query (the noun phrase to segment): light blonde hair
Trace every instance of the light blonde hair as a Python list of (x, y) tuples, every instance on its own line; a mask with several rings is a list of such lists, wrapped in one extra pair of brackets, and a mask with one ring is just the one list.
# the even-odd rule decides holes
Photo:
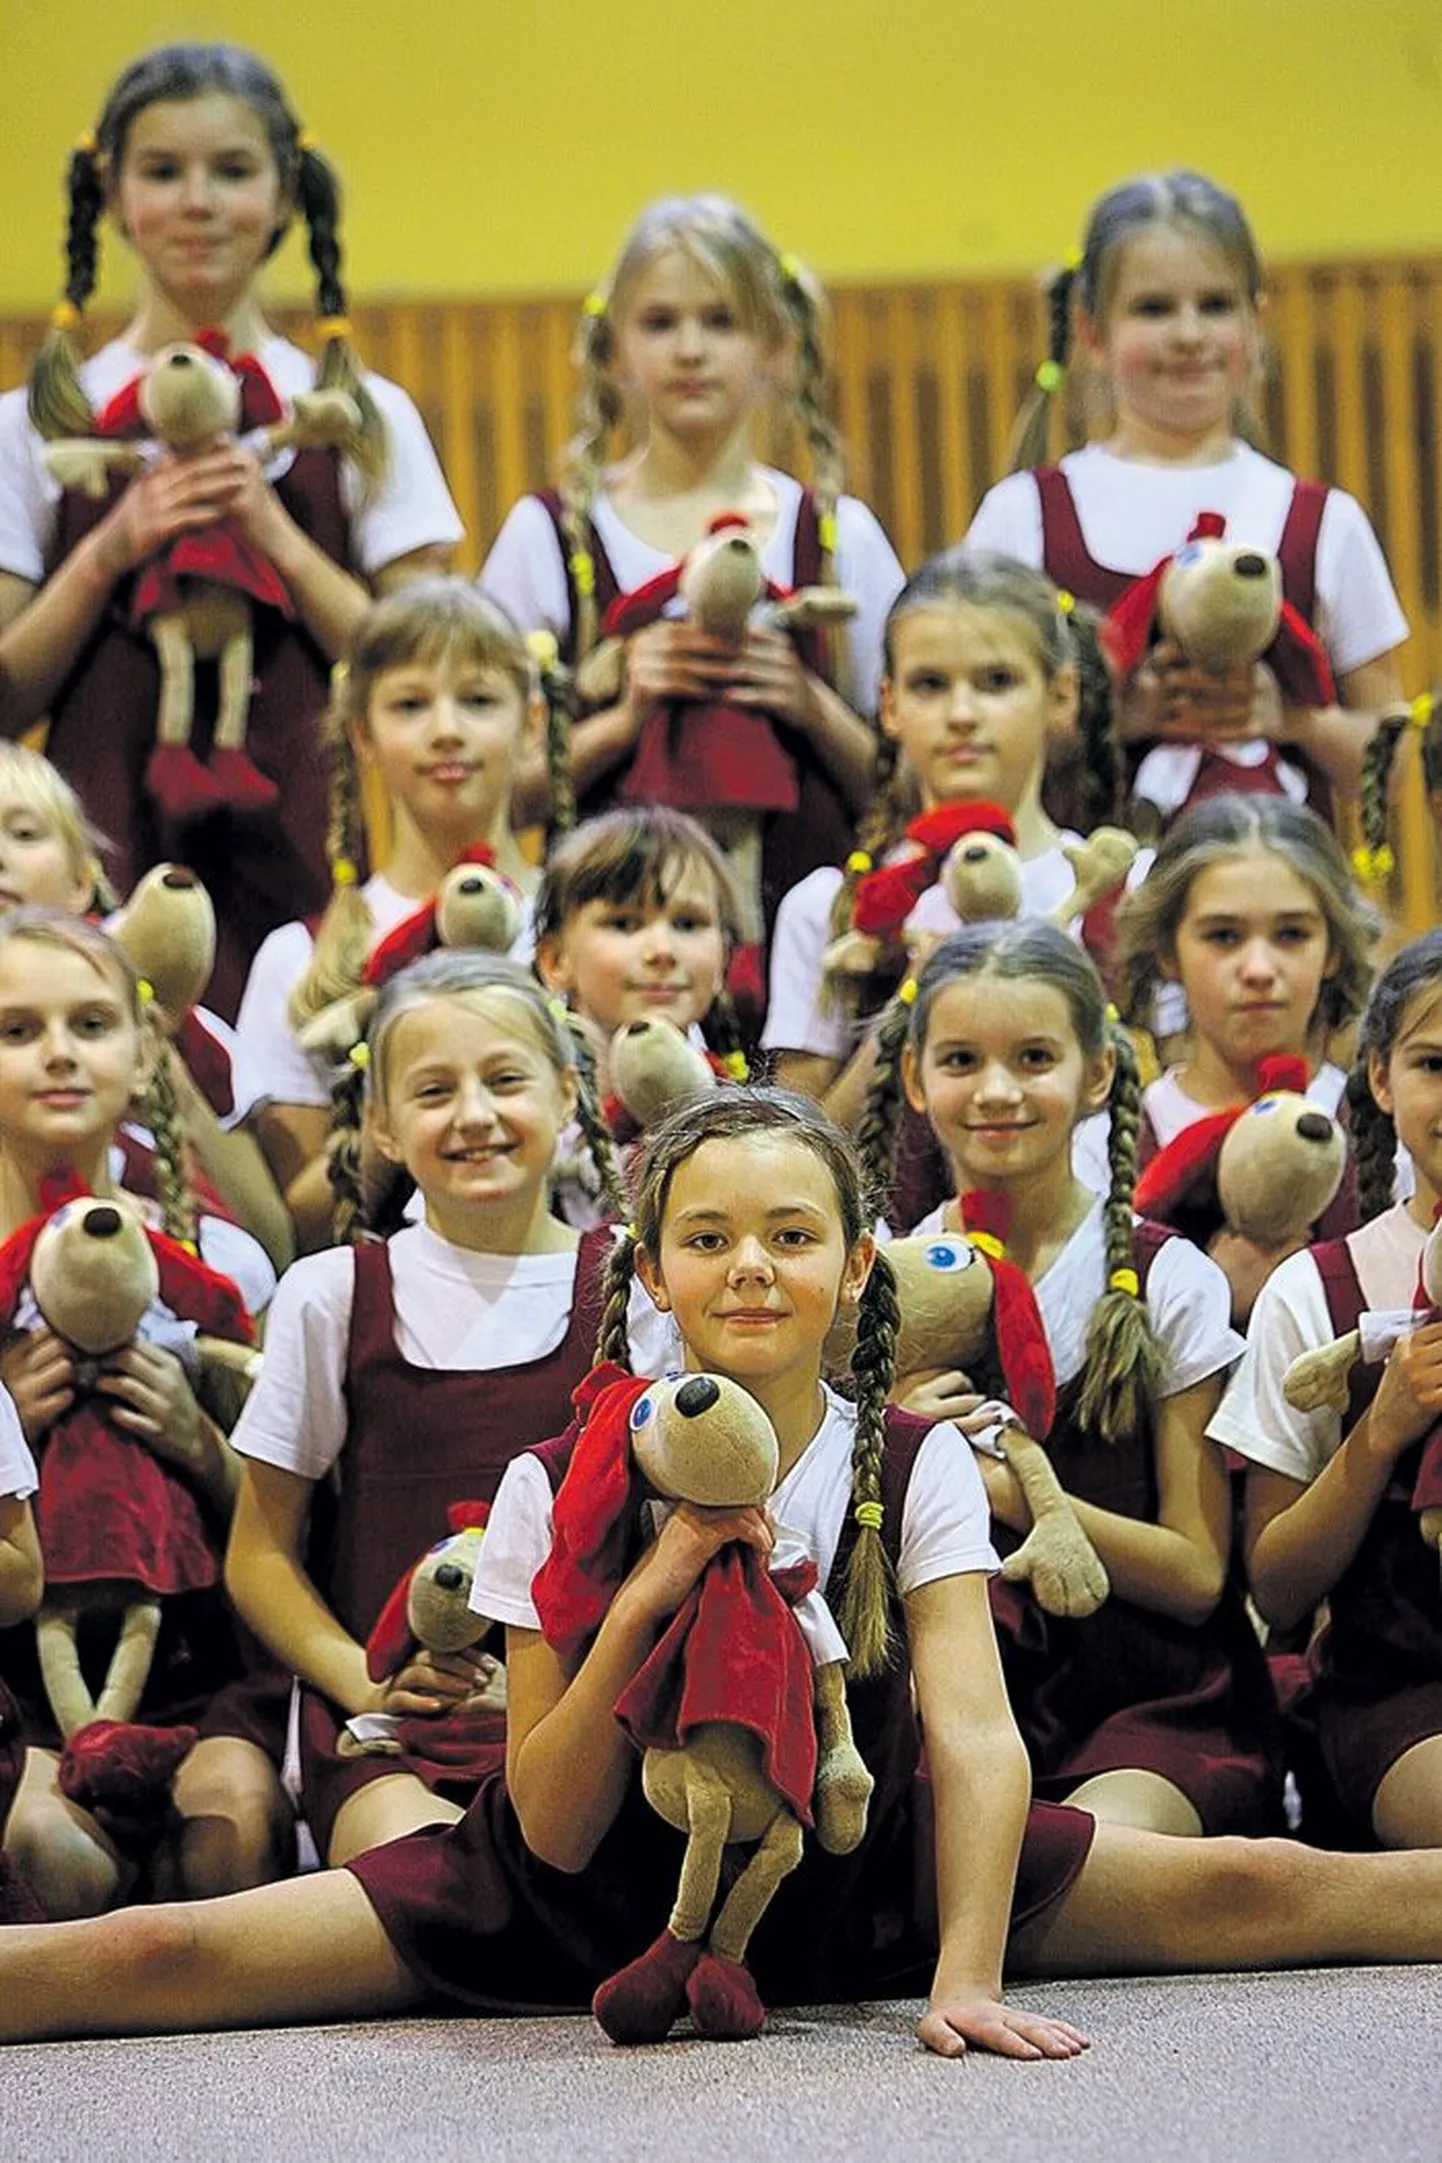
[(101, 908), (113, 907), (115, 899), (99, 858), (105, 840), (90, 820), (76, 791), (48, 758), (24, 743), (0, 742), (0, 799), (9, 797), (27, 806), (54, 826), (62, 842), (71, 871), (77, 881), (90, 880), (92, 901)]

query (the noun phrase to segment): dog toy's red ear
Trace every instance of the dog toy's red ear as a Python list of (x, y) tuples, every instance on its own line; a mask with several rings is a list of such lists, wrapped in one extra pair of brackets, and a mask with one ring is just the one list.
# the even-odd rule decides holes
[(1311, 1080), (1307, 1061), (1299, 1055), (1278, 1054), (1265, 1057), (1258, 1062), (1255, 1071), (1254, 1096), (1259, 1097), (1277, 1092), (1289, 1092), (1304, 1096)]
[[(436, 945), (436, 904), (433, 898), (396, 926), (368, 957), (362, 972), (362, 981), (368, 988), (377, 988), (412, 963), (432, 951)], [(495, 853), (487, 844), (476, 844), (466, 848), (456, 863), (474, 863), (495, 868)]]
[(475, 1528), (484, 1528), (488, 1522), (492, 1505), (484, 1501), (459, 1501), (449, 1505), (447, 1511), (448, 1526), (453, 1533)]
[(400, 1669), (414, 1641), (408, 1621), (408, 1597), (413, 1570), (407, 1570), (388, 1598), (367, 1639), (366, 1652), (367, 1673), (372, 1681), (379, 1682)]
[(651, 1383), (610, 1364), (595, 1370), (576, 1394), (576, 1405), (585, 1422), (553, 1505), (553, 1547), (532, 1581), (532, 1596), (546, 1641), (565, 1656), (577, 1650), (601, 1622), (627, 1566), (633, 1494), (630, 1448), (630, 1414)]
[(960, 1196), (962, 1223), (967, 1236), (989, 1262), (993, 1273), (995, 1336), (1008, 1398), (1030, 1436), (1044, 1441), (1054, 1418), (1056, 1389), (1054, 1368), (1043, 1321), (1030, 1282), (1021, 1268), (1005, 1256), (1004, 1242), (1010, 1219), (1010, 1205), (1004, 1194), (974, 1189)]
[(991, 833), (1014, 845), (1015, 833), (1011, 818), (1001, 806), (988, 802), (947, 804), (913, 818), (905, 832), (921, 853), (875, 869), (860, 880), (854, 898), (852, 928), (859, 933), (884, 938), (894, 938), (919, 900), (936, 882), (947, 853), (962, 836), (974, 832)]
[(1137, 1179), (1133, 1205), (1138, 1214), (1167, 1222), (1167, 1212), (1181, 1203), (1209, 1170), (1214, 1176), (1216, 1160), (1225, 1137), (1246, 1107), (1239, 1105), (1209, 1115), (1192, 1123), (1154, 1156)]
[(1013, 820), (1003, 807), (991, 801), (944, 803), (912, 818), (905, 828), (907, 837), (940, 859), (962, 838), (973, 833), (990, 834), (1015, 847), (1016, 838)]

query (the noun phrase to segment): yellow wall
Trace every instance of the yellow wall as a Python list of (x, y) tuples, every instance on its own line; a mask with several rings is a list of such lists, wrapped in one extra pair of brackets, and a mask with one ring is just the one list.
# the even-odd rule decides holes
[[(11, 0), (0, 101), (0, 183), (6, 208), (0, 310), (43, 306), (55, 293), (61, 220), (58, 178), (67, 144), (94, 116), (112, 74), (145, 45), (178, 35), (238, 36), (270, 56), (347, 179), (353, 210), (346, 233), (356, 293), (573, 290), (592, 280), (638, 204), (663, 191), (715, 185), (743, 198), (767, 227), (835, 279), (995, 271), (1055, 259), (1073, 239), (1088, 200), (1114, 177), (1147, 164), (1197, 162), (1236, 188), (1274, 259), (1442, 247), (1442, 14), (1434, 0), (1213, 0), (1209, 8), (1162, 0), (892, 0), (717, 0), (681, 8), (672, 0), (393, 0), (307, 8), (301, 0), (250, 0), (244, 8), (120, 0), (65, 9), (48, 0)], [(280, 291), (302, 290), (303, 258), (292, 240), (275, 274)], [(126, 290), (113, 264), (104, 291)]]

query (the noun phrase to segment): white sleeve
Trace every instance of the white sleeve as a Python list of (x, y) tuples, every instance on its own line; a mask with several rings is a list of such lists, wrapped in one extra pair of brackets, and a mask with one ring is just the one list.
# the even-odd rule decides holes
[(822, 970), (825, 951), (830, 939), (830, 910), (843, 876), (839, 870), (822, 865), (792, 888), (780, 902), (771, 942), (767, 1015), (761, 1038), (761, 1049), (812, 1053), (845, 1063), (853, 1048), (856, 1035), (846, 1017), (838, 1011), (825, 1011), (821, 1005)]
[(569, 592), (555, 526), (544, 504), (534, 495), (526, 495), (512, 507), (479, 574), (478, 585), (485, 595), (500, 604), (523, 632), (548, 628), (563, 647), (571, 630)]
[(252, 961), (237, 1018), (232, 1074), (235, 1115), (237, 1120), (265, 1102), (327, 1107), (331, 1098), (319, 1066), (301, 1049), (289, 1017), (289, 1001), (310, 963), (314, 943), (306, 926), (298, 921), (280, 926), (265, 938)]
[(230, 1439), (239, 1453), (316, 1482), (325, 1477), (340, 1454), (346, 1438), (345, 1372), (354, 1284), (354, 1250), (332, 1248), (296, 1261), (282, 1278), (268, 1313), (263, 1366)]
[(872, 511), (858, 499), (843, 496), (837, 504), (836, 585), (855, 596), (859, 604), (858, 613), (845, 628), (846, 672), (837, 690), (856, 712), (870, 718), (877, 713), (883, 669), (883, 637), (886, 618), (905, 580), (901, 565), (889, 540)]
[(986, 493), (961, 544), (969, 551), (991, 551), (1004, 554), (1039, 569), (1043, 563), (1044, 540), (1040, 496), (1032, 473), (1022, 472), (1007, 476)]
[(267, 1309), (277, 1287), (277, 1273), (268, 1255), (257, 1239), (241, 1225), (229, 1219), (206, 1214), (199, 1219), (198, 1240), (202, 1261), (234, 1282), (251, 1317), (256, 1318)]
[(903, 1597), (926, 1584), (945, 1577), (977, 1571), (994, 1573), (1000, 1565), (990, 1537), (990, 1512), (982, 1479), (971, 1447), (954, 1423), (947, 1421), (934, 1425), (918, 1449), (907, 1490), (899, 1553), (897, 1583)]
[(0, 397), (0, 569), (37, 587), (46, 576), (46, 559), (60, 491), (43, 464), (42, 446), (28, 419), (26, 391), (20, 387)]
[(0, 1496), (23, 1500), (33, 1495), (38, 1489), (38, 1475), (33, 1456), (25, 1439), (17, 1407), (7, 1388), (0, 1384)]
[(369, 498), (353, 465), (342, 463), (342, 494), (350, 524), (353, 553), (358, 566), (368, 579), (395, 560), (425, 546), (450, 546), (464, 538), (464, 528), (419, 411), (405, 390), (382, 377), (366, 375), (366, 385), (386, 421), (390, 437), (388, 467), (380, 488)]
[(1231, 1291), (1223, 1270), (1188, 1241), (1178, 1236), (1167, 1240), (1152, 1260), (1147, 1283), (1147, 1303), (1152, 1324), (1162, 1349), (1164, 1364), (1160, 1395), (1175, 1395), (1232, 1366), (1244, 1350), (1244, 1340), (1230, 1325)]
[(1330, 490), (1318, 534), (1316, 630), (1336, 674), (1343, 675), (1392, 650), (1408, 636), (1408, 628), (1377, 538), (1361, 506), (1345, 492)]
[(1211, 1437), (1249, 1459), (1305, 1485), (1311, 1481), (1336, 1452), (1342, 1440), (1342, 1416), (1329, 1408), (1304, 1413), (1289, 1405), (1282, 1390), (1286, 1372), (1295, 1356), (1331, 1342), (1334, 1335), (1322, 1281), (1311, 1253), (1305, 1250), (1283, 1261), (1262, 1286), (1252, 1311), (1244, 1356), (1207, 1430)]
[(506, 1625), (538, 1631), (541, 1624), (530, 1593), (534, 1576), (550, 1553), (553, 1534), (553, 1499), (550, 1479), (536, 1455), (526, 1451), (511, 1461), (503, 1475), (488, 1519), (471, 1591), (471, 1610)]

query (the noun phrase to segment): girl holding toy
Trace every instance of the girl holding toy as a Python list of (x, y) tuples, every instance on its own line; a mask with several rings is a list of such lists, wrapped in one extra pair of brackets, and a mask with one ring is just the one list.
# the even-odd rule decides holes
[[(332, 895), (323, 917), (282, 925), (268, 937), (252, 964), (237, 1026), (236, 1095), (291, 1209), (303, 1251), (326, 1244), (331, 1236), (332, 1199), (323, 1155), (330, 1124), (330, 1064), (304, 1051), (296, 1031), (333, 1001), (359, 990), (367, 957), (434, 895), (443, 878), (470, 849), (481, 848), (525, 896), (538, 876), (522, 856), (511, 827), (511, 790), (528, 745), (542, 741), (547, 709), (536, 664), (508, 617), (463, 580), (421, 580), (374, 603), (355, 627), (345, 668), (336, 674), (325, 734), (331, 773), (326, 846)], [(391, 813), (391, 844), (385, 871), (359, 883), (364, 841), (361, 775), (372, 772), (384, 789)], [(529, 949), (529, 929), (523, 913), (519, 949)]]
[[(1312, 1701), (1323, 1765), (1353, 1834), (1395, 1847), (1442, 1845), (1442, 1622), (1437, 1551), (1421, 1537), (1411, 1494), (1422, 1440), (1442, 1409), (1442, 1327), (1423, 1317), (1384, 1354), (1353, 1367), (1346, 1409), (1297, 1410), (1283, 1392), (1287, 1368), (1298, 1355), (1346, 1333), (1367, 1310), (1411, 1310), (1417, 1301), (1422, 1250), (1442, 1195), (1442, 934), (1433, 930), (1401, 951), (1379, 977), (1363, 1018), (1351, 1096), (1362, 1224), (1284, 1260), (1257, 1296), (1244, 1358), (1209, 1431), (1247, 1460), (1245, 1542), (1252, 1594), (1265, 1621), (1281, 1631), (1307, 1624), (1324, 1600), (1329, 1618), (1311, 1653)], [(1397, 1143), (1410, 1154), (1416, 1187), (1407, 1199), (1394, 1198)]]
[[(222, 945), (212, 997), (232, 1015), (247, 961), (267, 929), (324, 903), (324, 768), (304, 724), (324, 703), (326, 673), (376, 587), (443, 566), (462, 529), (416, 409), (400, 389), (360, 370), (351, 348), (341, 268), (337, 177), (299, 125), (275, 75), (258, 57), (233, 46), (182, 44), (156, 48), (125, 69), (69, 161), (66, 288), (36, 362), (29, 391), (0, 401), (0, 728), (14, 736), (48, 712), (50, 753), (110, 836), (115, 883), (124, 892), (150, 863), (176, 853), (191, 859), (215, 897)], [(252, 756), (280, 788), (275, 806), (252, 817), (217, 815), (189, 834), (163, 833), (140, 780), (154, 735), (159, 679), (151, 648), (111, 611), (134, 571), (174, 539), (224, 520), (233, 520), (289, 588), (294, 620), (271, 608), (258, 620), (257, 679), (246, 739)], [(60, 491), (43, 464), (47, 439), (93, 434), (96, 420), (161, 348), (217, 326), (283, 402), (318, 382), (346, 390), (358, 404), (361, 425), (346, 458), (306, 449), (264, 471), (242, 440), (185, 458), (165, 458), (105, 503)], [(316, 277), (320, 366), (268, 328), (257, 290), (259, 274), (298, 212), (305, 219)], [(141, 280), (135, 313), (124, 334), (82, 362), (76, 336), (96, 280), (99, 226), (107, 216), (135, 256)]]
[[(506, 959), (475, 951), (432, 953), (383, 985), (371, 1024), (365, 1073), (370, 1146), (414, 1180), (426, 1214), (391, 1237), (307, 1256), (284, 1277), (269, 1319), (265, 1367), (234, 1435), (244, 1468), (227, 1563), (227, 1581), (242, 1616), (301, 1682), (301, 1806), (321, 1854), (337, 1861), (420, 1825), (454, 1818), (488, 1760), (498, 1762), (505, 1712), (483, 1698), (495, 1664), (484, 1654), (418, 1655), (378, 1683), (368, 1673), (365, 1642), (400, 1575), (445, 1531), (448, 1504), (491, 1499), (503, 1467), (527, 1437), (565, 1425), (572, 1391), (589, 1366), (610, 1230), (580, 1234), (551, 1214), (550, 1184), (558, 1137), (578, 1117), (614, 1214), (621, 1205), (607, 1139), (567, 1027), (530, 976)], [(372, 1712), (435, 1717), (463, 1711), (475, 1749), (463, 1767), (450, 1762), (451, 1730), (433, 1759), (346, 1755), (340, 1746), (347, 1717)]]
[[(938, 946), (883, 1025), (861, 1151), (874, 1178), (885, 1177), (901, 1090), (930, 1121), (953, 1169), (953, 1191), (1001, 1196), (1010, 1211), (1007, 1252), (1032, 1283), (1058, 1384), (1058, 1411), (1044, 1443), (1111, 1580), (1111, 1596), (1086, 1620), (1047, 1615), (1027, 1585), (994, 1581), (991, 1594), (1009, 1686), (1041, 1796), (1075, 1802), (1117, 1822), (1178, 1834), (1268, 1830), (1280, 1801), (1274, 1706), (1263, 1654), (1230, 1578), (1230, 1498), (1226, 1466), (1204, 1431), (1242, 1342), (1232, 1329), (1223, 1274), (1185, 1240), (1132, 1216), (1140, 1087), (1129, 1037), (1107, 1022), (1104, 989), (1087, 955), (1058, 927), (971, 925)], [(1100, 1198), (1072, 1170), (1072, 1137), (1078, 1122), (1104, 1107), (1110, 1112), (1110, 1191)], [(942, 1418), (976, 1410), (971, 1381), (955, 1369), (903, 1389), (900, 1402)], [(981, 1459), (995, 1518), (1008, 1548), (1030, 1528), (1030, 1512), (1005, 1461)], [(917, 1229), (966, 1230), (953, 1200)]]
[[(702, 194), (653, 202), (636, 222), (605, 285), (586, 301), (578, 331), (579, 421), (557, 492), (523, 498), (508, 515), (480, 580), (523, 626), (549, 628), (574, 668), (591, 652), (610, 604), (661, 575), (702, 540), (716, 516), (741, 513), (760, 544), (762, 572), (780, 589), (831, 583), (855, 595), (859, 612), (835, 641), (835, 672), (820, 642), (796, 644), (776, 628), (750, 627), (738, 649), (669, 614), (628, 636), (621, 692), (576, 723), (573, 739), (574, 784), (588, 811), (627, 793), (627, 776), (647, 721), (672, 700), (711, 702), (770, 717), (795, 773), (796, 807), (764, 816), (759, 889), (768, 927), (784, 891), (807, 871), (844, 853), (853, 817), (866, 804), (871, 758), (882, 618), (902, 579), (894, 553), (870, 511), (841, 491), (842, 446), (824, 407), (823, 295), (805, 267), (773, 246), (732, 201)], [(807, 438), (816, 474), (813, 488), (756, 461), (751, 447), (756, 418), (780, 390)], [(618, 464), (607, 465), (612, 438), (626, 412), (638, 415), (636, 448)], [(676, 798), (679, 808), (714, 811)]]
[[(1266, 301), (1262, 263), (1240, 204), (1202, 174), (1181, 170), (1139, 176), (1108, 191), (1092, 209), (1079, 261), (1060, 272), (1049, 292), (1051, 340), (1017, 438), (1017, 470), (986, 494), (966, 545), (1006, 551), (1045, 568), (1060, 586), (1103, 609), (1185, 543), (1202, 512), (1221, 514), (1230, 540), (1268, 550), (1280, 559), (1285, 595), (1316, 633), (1335, 680), (1336, 699), (1312, 707), (1284, 704), (1272, 676), (1245, 666), (1215, 673), (1185, 665), (1175, 646), (1154, 647), (1118, 710), (1119, 733), (1132, 749), (1147, 743), (1168, 747), (1180, 761), (1170, 808), (1180, 806), (1197, 782), (1200, 738), (1226, 754), (1205, 786), (1305, 796), (1308, 778), (1353, 793), (1374, 716), (1401, 694), (1397, 650), (1408, 631), (1372, 529), (1352, 497), (1297, 478), (1256, 451), (1246, 437), (1245, 402), (1258, 377)], [(1045, 463), (1049, 408), (1078, 351), (1101, 396), (1109, 432), (1053, 465)]]
[[(674, 1850), (636, 1800), (635, 1757), (610, 1708), (713, 1553), (738, 1537), (766, 1553), (780, 1509), (817, 1557), (852, 1650), (852, 1725), (878, 1780), (868, 1839), (851, 1859), (811, 1854), (786, 1883), (753, 1946), (757, 1983), (777, 2002), (929, 1992), (920, 2036), (943, 2056), (979, 2047), (1023, 2058), (1073, 2056), (1084, 2040), (1071, 2026), (1006, 2004), (1001, 1972), (1056, 1974), (1259, 1967), (1344, 1959), (1429, 1960), (1442, 1951), (1442, 1854), (1330, 1855), (1280, 1840), (1181, 1840), (1108, 1823), (1066, 1806), (1027, 1805), (1027, 1767), (1002, 1684), (987, 1613), (987, 1506), (974, 1463), (950, 1429), (882, 1410), (890, 1385), (887, 1270), (873, 1261), (864, 1195), (851, 1147), (803, 1100), (728, 1091), (686, 1108), (650, 1138), (633, 1241), (618, 1242), (605, 1348), (614, 1352), (627, 1278), (638, 1271), (669, 1308), (693, 1364), (733, 1376), (765, 1403), (781, 1440), (782, 1494), (768, 1513), (677, 1509), (659, 1538), (637, 1555), (588, 1648), (563, 1662), (536, 1626), (529, 1579), (551, 1548), (551, 1450), (520, 1459), (498, 1498), (488, 1534), (496, 1573), (475, 1596), (495, 1607), (507, 1593), (525, 1619), (510, 1625), (508, 1770), (486, 1784), (462, 1821), (372, 1850), (352, 1865), (203, 1906), (141, 1908), (98, 1923), (0, 1933), (0, 2033), (9, 2039), (350, 2017), (404, 2010), (438, 1993), (482, 2010), (582, 2008), (617, 1960), (655, 1937), (675, 1888)], [(914, 1673), (935, 1795), (936, 1912), (918, 1915), (913, 1858)], [(822, 1347), (842, 1301), (861, 1312), (857, 1404), (834, 1397), (821, 1383)], [(886, 1554), (880, 1578), (855, 1568), (853, 1556)], [(878, 1618), (897, 1634), (893, 1653), (876, 1644)]]
[[(31, 906), (10, 912), (0, 927), (0, 1235), (10, 1241), (72, 1191), (105, 1196), (118, 1192), (113, 1163), (118, 1132), (137, 1094), (145, 1093), (163, 1209), (154, 1211), (158, 1227), (194, 1248), (197, 1227), (185, 1185), (163, 1041), (145, 1014), (134, 974), (113, 941), (85, 919)], [(163, 1730), (198, 1724), (202, 1736), (180, 1765), (172, 1788), (179, 1839), (150, 1865), (157, 1880), (201, 1896), (257, 1881), (278, 1869), (290, 1816), (268, 1758), (223, 1701), (246, 1668), (219, 1591), (219, 1552), (215, 1552), (212, 1592), (201, 1588), (167, 1601), (139, 1719)], [(202, 1314), (212, 1286), (243, 1316), (235, 1287), (197, 1262), (177, 1255), (147, 1324), (128, 1346), (100, 1361), (95, 1387), (116, 1427), (145, 1445), (195, 1491), (207, 1524), (224, 1527), (233, 1498), (236, 1469), (222, 1428), (196, 1395), (179, 1352), (188, 1315)], [(26, 1701), (30, 1751), (5, 1843), (48, 1915), (78, 1915), (108, 1906), (136, 1880), (136, 1862), (115, 1843), (95, 1813), (60, 1792), (58, 1740), (45, 1705), (32, 1640), (10, 1636), (4, 1666)], [(0, 1369), (31, 1445), (42, 1453), (49, 1430), (75, 1406), (81, 1386), (75, 1353), (47, 1327), (21, 1321), (0, 1356)], [(20, 1283), (12, 1283), (7, 1312), (15, 1323)]]

